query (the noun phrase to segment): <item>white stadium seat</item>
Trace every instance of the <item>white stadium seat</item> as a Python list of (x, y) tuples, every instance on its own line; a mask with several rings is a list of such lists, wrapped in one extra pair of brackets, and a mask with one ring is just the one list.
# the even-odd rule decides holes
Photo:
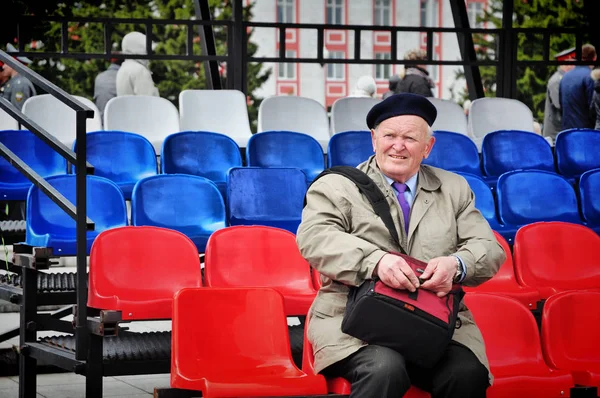
[(331, 111), (331, 129), (332, 135), (339, 132), (369, 130), (366, 123), (366, 116), (372, 107), (376, 104), (381, 101), (380, 99), (363, 97), (347, 97), (345, 98), (340, 98), (333, 103)]

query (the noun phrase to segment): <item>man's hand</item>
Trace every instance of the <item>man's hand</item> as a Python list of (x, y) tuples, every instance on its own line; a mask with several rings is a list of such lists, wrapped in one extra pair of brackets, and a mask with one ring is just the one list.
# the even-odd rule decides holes
[(452, 288), (453, 281), (457, 271), (457, 260), (455, 256), (436, 257), (429, 261), (425, 270), (420, 277), (423, 280), (427, 280), (422, 284), (422, 288), (436, 292), (438, 297), (442, 297), (448, 294)]
[(376, 267), (374, 272), (380, 279), (386, 285), (396, 289), (406, 289), (413, 292), (419, 287), (419, 282), (417, 277), (411, 268), (402, 257), (388, 253), (382, 257)]

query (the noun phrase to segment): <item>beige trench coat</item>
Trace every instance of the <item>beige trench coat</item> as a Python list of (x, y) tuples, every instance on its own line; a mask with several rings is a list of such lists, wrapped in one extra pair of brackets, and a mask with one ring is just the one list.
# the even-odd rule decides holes
[[(349, 286), (358, 286), (366, 279), (370, 279), (376, 265), (386, 252), (399, 250), (381, 219), (375, 214), (369, 202), (359, 191), (355, 184), (343, 176), (332, 174), (323, 177), (313, 184), (307, 193), (307, 202), (297, 234), (297, 243), (304, 258), (322, 274), (323, 285), (314, 301), (310, 311), (308, 338), (314, 349), (316, 373), (355, 352), (367, 343), (341, 332), (341, 327)], [(357, 167), (369, 175), (386, 196), (404, 250), (411, 256), (426, 261), (436, 257), (457, 254), (463, 261), (466, 268), (465, 286), (476, 286), (491, 278), (507, 257), (486, 221), (474, 205), (474, 196), (466, 180), (459, 175), (423, 164), (419, 172), (416, 193), (411, 209), (408, 237), (405, 232), (401, 210), (394, 191), (378, 168), (373, 156)], [(466, 345), (489, 370), (483, 338), (467, 308), (461, 303), (460, 318), (463, 326), (455, 330), (453, 340)]]

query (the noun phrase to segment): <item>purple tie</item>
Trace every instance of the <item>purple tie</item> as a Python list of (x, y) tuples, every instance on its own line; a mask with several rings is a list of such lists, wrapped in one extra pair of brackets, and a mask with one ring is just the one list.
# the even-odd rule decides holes
[(391, 185), (396, 189), (397, 193), (397, 198), (402, 210), (404, 218), (404, 223), (405, 231), (408, 235), (409, 220), (410, 214), (410, 206), (403, 193), (407, 190), (407, 185), (403, 183), (396, 182)]

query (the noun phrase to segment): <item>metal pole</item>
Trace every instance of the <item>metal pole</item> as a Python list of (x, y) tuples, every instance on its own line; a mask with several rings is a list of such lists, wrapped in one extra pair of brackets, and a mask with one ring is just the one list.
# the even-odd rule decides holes
[(245, 27), (243, 19), (243, 4), (242, 0), (232, 0), (233, 14), (233, 23), (234, 21), (233, 32), (234, 37), (233, 39), (235, 55), (235, 61), (231, 69), (228, 65), (228, 78), (234, 78), (234, 88), (245, 93), (245, 86), (244, 88), (245, 80), (244, 75), (246, 58), (245, 55), (245, 48), (246, 44), (244, 43), (245, 33)]
[(514, 0), (505, 0), (503, 3), (503, 13), (502, 24), (503, 32), (501, 38), (501, 44), (499, 54), (502, 66), (502, 74), (497, 82), (498, 91), (496, 96), (508, 98), (516, 98), (516, 39), (513, 33), (513, 24)]
[[(198, 31), (201, 42), (202, 53), (205, 55), (216, 55), (216, 48), (214, 34), (212, 25), (198, 25)], [(207, 89), (221, 89), (222, 85), (218, 69), (218, 65), (217, 61), (207, 61), (204, 62)], [(208, 4), (208, 0), (194, 0), (195, 12), (198, 20), (207, 21), (211, 21), (212, 17), (210, 11), (210, 5)]]

